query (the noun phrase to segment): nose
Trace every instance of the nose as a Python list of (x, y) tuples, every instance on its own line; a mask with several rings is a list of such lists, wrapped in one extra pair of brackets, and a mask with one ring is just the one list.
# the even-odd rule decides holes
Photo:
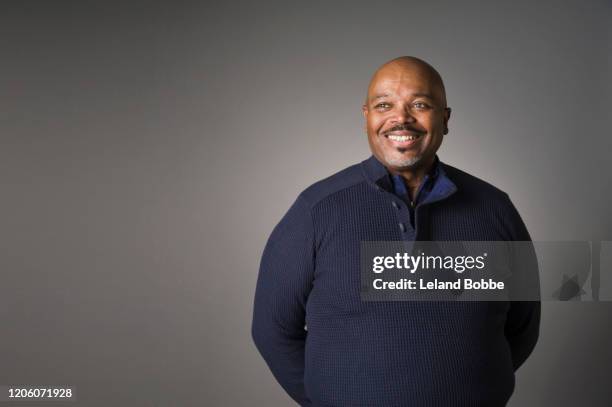
[(410, 110), (409, 105), (402, 106), (398, 105), (394, 112), (394, 116), (392, 118), (392, 122), (395, 123), (400, 124), (408, 122), (410, 123), (415, 121), (415, 119), (412, 115)]

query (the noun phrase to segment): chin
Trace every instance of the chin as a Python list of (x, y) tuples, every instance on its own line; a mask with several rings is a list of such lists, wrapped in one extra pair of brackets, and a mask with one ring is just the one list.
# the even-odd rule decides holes
[(421, 162), (422, 156), (410, 157), (391, 157), (385, 156), (385, 160), (388, 165), (399, 170), (404, 169), (408, 169), (416, 167)]

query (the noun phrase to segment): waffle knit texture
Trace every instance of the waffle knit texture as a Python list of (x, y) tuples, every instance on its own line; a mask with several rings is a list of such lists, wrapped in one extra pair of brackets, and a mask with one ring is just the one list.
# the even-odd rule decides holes
[(262, 255), (255, 296), (252, 329), (253, 340), (275, 378), (292, 399), (302, 406), (330, 407), (369, 406), (383, 407), (400, 406), (504, 406), (514, 390), (514, 374), (532, 351), (539, 336), (540, 302), (396, 301), (363, 302), (360, 298), (360, 242), (414, 240), (453, 241), (531, 241), (529, 233), (506, 193), (471, 175), (438, 161), (438, 172), (425, 197), (415, 205), (412, 222), (409, 205), (395, 194), (393, 181), (385, 167), (372, 155), (367, 159), (314, 184), (302, 192), (272, 232)]

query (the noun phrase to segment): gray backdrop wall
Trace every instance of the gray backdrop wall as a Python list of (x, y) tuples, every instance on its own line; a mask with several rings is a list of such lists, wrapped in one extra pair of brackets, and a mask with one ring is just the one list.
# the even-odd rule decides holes
[[(444, 77), (453, 114), (440, 159), (489, 181), (509, 193), (535, 240), (612, 240), (609, 108), (611, 101), (611, 2), (578, 0), (533, 2), (378, 1), (374, 2), (167, 2), (3, 2), (0, 8), (0, 175), (2, 190), (0, 205), (0, 384), (69, 384), (75, 386), (79, 405), (286, 406), (294, 405), (273, 379), (250, 339), (252, 302), (260, 255), (269, 233), (301, 190), (310, 184), (370, 155), (359, 110), (369, 78), (376, 66), (398, 55), (416, 55), (432, 63)], [(516, 391), (509, 406), (608, 406), (612, 401), (610, 378), (612, 371), (612, 302), (548, 302), (543, 305), (541, 339), (531, 359), (518, 371)]]

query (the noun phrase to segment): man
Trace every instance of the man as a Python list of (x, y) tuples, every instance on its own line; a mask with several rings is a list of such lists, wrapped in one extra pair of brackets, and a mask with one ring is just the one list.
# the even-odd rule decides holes
[(441, 77), (432, 66), (415, 57), (400, 57), (385, 64), (372, 76), (363, 110), (372, 157), (313, 185), (302, 192), (272, 233), (264, 251), (256, 290), (252, 331), (254, 341), (278, 382), (295, 401), (304, 406), (504, 406), (514, 390), (514, 373), (530, 354), (537, 340), (540, 314), (540, 302), (381, 301), (365, 302), (360, 299), (360, 241), (530, 241), (530, 236), (507, 194), (476, 178), (439, 161), (436, 153), (448, 129), (450, 114)]

